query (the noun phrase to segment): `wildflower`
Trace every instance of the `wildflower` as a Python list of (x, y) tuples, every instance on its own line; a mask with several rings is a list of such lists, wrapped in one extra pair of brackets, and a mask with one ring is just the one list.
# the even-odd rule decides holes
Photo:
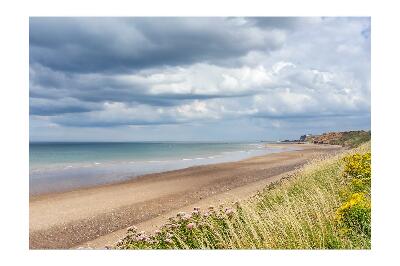
[(131, 226), (127, 228), (128, 233), (129, 232), (132, 232), (137, 231), (137, 227), (135, 226)]
[(204, 217), (208, 217), (210, 215), (209, 212), (204, 212), (203, 215)]
[(180, 217), (180, 218), (185, 221), (189, 220), (192, 216), (190, 214), (186, 214)]
[(157, 235), (161, 233), (160, 230), (155, 230), (154, 234)]
[(356, 232), (361, 232), (368, 236), (372, 235), (371, 234), (371, 205), (370, 198), (363, 192), (359, 192), (357, 193), (353, 193), (350, 197), (336, 212), (336, 220), (340, 226)]
[(147, 236), (148, 235), (142, 234), (138, 236), (137, 239), (139, 241), (143, 241), (147, 242), (151, 239)]
[(176, 215), (179, 217), (182, 217), (186, 215), (186, 213), (184, 212), (180, 212)]
[(191, 230), (195, 228), (195, 224), (193, 223), (189, 223), (188, 225), (187, 223), (187, 228)]
[(166, 238), (165, 241), (166, 243), (171, 244), (174, 242), (169, 238)]

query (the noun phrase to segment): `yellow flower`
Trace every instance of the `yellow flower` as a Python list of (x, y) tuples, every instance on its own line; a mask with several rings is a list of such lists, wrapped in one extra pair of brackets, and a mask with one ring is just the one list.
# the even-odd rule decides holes
[(352, 194), (349, 200), (342, 204), (342, 206), (338, 208), (337, 213), (336, 211), (337, 219), (338, 220), (342, 220), (344, 214), (350, 209), (354, 206), (359, 204), (362, 203), (364, 203), (361, 205), (366, 205), (368, 204), (364, 204), (365, 198), (365, 194), (363, 193), (356, 193)]

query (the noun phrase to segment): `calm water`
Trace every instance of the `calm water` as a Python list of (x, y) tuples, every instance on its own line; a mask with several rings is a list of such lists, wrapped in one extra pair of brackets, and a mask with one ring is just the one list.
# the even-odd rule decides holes
[(240, 160), (251, 157), (282, 151), (281, 149), (265, 147), (265, 143), (204, 143), (182, 142), (165, 142), (161, 143), (145, 142), (135, 143), (30, 143), (30, 194), (37, 194), (58, 191), (63, 191), (77, 188), (122, 181), (144, 174), (173, 170), (192, 166)]

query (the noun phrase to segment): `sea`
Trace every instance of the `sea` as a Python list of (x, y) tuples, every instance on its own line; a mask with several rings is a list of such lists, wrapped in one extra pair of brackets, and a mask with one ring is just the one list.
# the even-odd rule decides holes
[(194, 166), (237, 161), (256, 156), (272, 153), (281, 152), (288, 149), (267, 147), (267, 142), (139, 142), (118, 143), (114, 142), (91, 142), (87, 143), (79, 142), (30, 142), (29, 147), (29, 179), (30, 195), (36, 195), (40, 194), (65, 191), (111, 183), (123, 182), (141, 175), (180, 169)]

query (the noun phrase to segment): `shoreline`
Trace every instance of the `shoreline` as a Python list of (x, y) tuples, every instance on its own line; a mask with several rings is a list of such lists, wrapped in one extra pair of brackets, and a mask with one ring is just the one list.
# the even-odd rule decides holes
[(100, 248), (115, 242), (123, 231), (131, 225), (140, 225), (144, 228), (153, 228), (160, 220), (165, 221), (168, 215), (193, 205), (211, 201), (227, 199), (227, 192), (234, 191), (234, 195), (246, 196), (260, 189), (280, 176), (296, 169), (308, 162), (314, 156), (339, 152), (342, 148), (329, 145), (297, 144), (276, 144), (276, 146), (300, 146), (302, 150), (279, 152), (250, 158), (240, 161), (191, 167), (183, 169), (140, 176), (134, 179), (115, 184), (109, 184), (75, 190), (67, 192), (55, 193), (30, 197), (30, 209), (29, 245), (31, 249), (59, 249), (74, 248), (81, 246)]
[[(139, 160), (128, 160), (85, 163), (75, 165), (68, 163), (67, 166), (63, 164), (56, 166), (43, 167), (43, 170), (38, 169), (30, 170), (30, 175), (29, 196), (33, 197), (50, 194), (60, 193), (101, 186), (129, 182), (138, 177), (150, 174), (163, 173), (192, 167), (225, 163), (242, 161), (250, 158), (293, 150), (294, 149), (283, 145), (275, 146), (275, 142), (268, 144), (250, 144), (265, 147), (261, 149), (241, 150), (227, 151), (210, 155), (194, 155), (191, 157), (174, 158), (158, 160), (147, 160), (143, 161)], [(38, 177), (35, 175), (43, 175)]]

